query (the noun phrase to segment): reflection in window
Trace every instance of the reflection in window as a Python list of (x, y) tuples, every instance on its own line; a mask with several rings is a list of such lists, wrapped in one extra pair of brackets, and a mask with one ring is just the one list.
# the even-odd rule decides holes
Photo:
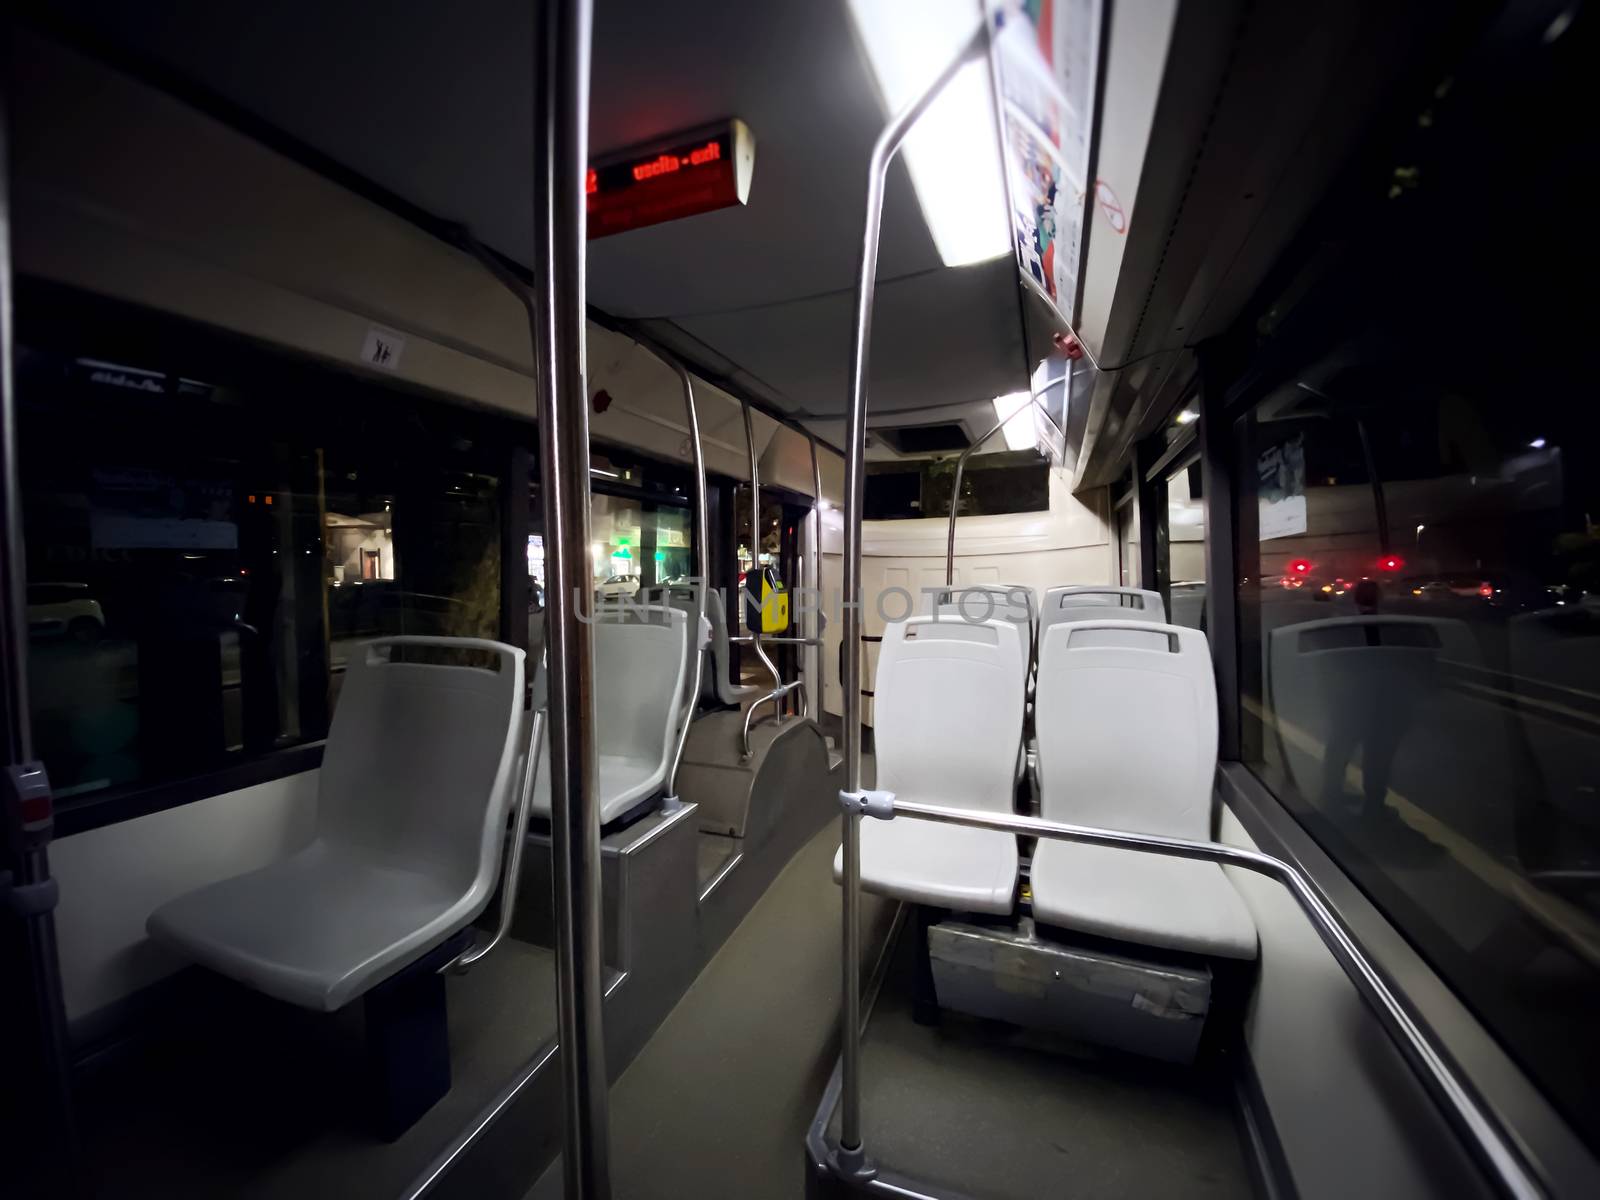
[(324, 737), (345, 659), (357, 640), (394, 633), (495, 636), (499, 628), (499, 509), (497, 476), (468, 466), (476, 455), (458, 413), (318, 376), (320, 393), (306, 406), (260, 382), (244, 390), (137, 366), (24, 349), (18, 363), (21, 469), (28, 578), (29, 682), (36, 746), (62, 799), (201, 773), (241, 758)]
[[(1276, 309), (1271, 328), (1296, 331), (1296, 367), (1274, 375), (1237, 429), (1243, 757), (1424, 955), (1591, 1144), (1600, 1144), (1600, 1028), (1592, 1017), (1600, 967), (1600, 497), (1587, 315), (1557, 299), (1571, 294), (1573, 264), (1594, 257), (1588, 194), (1572, 172), (1595, 155), (1593, 130), (1564, 119), (1591, 89), (1585, 34), (1554, 39), (1506, 25), (1492, 36), (1515, 42), (1472, 51), (1483, 68), (1459, 72), (1434, 91), (1425, 116), (1397, 114), (1398, 143), (1379, 162), (1404, 164), (1409, 186), (1383, 170), (1352, 185), (1312, 280), (1298, 283), (1298, 324)], [(1531, 351), (1483, 352), (1479, 321), (1484, 296), (1493, 296), (1496, 343)], [(1486, 227), (1509, 231), (1488, 254), (1465, 253)], [(1539, 220), (1521, 218), (1527, 194), (1541, 196)]]
[(1204, 630), (1206, 533), (1204, 507), (1201, 496), (1201, 473), (1199, 461), (1171, 474), (1165, 481), (1167, 501), (1169, 599), (1167, 609), (1171, 623)]
[[(978, 452), (971, 457), (963, 471), (959, 516), (984, 516), (1049, 510), (1049, 462), (1034, 450)], [(925, 517), (948, 519), (957, 463), (957, 455), (937, 459), (905, 460), (867, 464), (863, 515), (870, 520), (893, 520)]]

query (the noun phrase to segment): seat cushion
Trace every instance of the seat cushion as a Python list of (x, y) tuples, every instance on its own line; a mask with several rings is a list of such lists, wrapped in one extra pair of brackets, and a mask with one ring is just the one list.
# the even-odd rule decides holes
[(605, 823), (625, 813), (631, 808), (655, 794), (665, 783), (665, 763), (619, 756), (601, 755), (598, 760), (601, 797), (601, 822)]
[[(1012, 834), (938, 824), (908, 818), (893, 821), (861, 820), (862, 886), (869, 891), (892, 898), (967, 912), (1001, 914), (1012, 912), (1019, 867), (1016, 839)], [(842, 847), (835, 857), (834, 880), (842, 878)]]
[(419, 871), (384, 865), (318, 841), (293, 856), (256, 871), (226, 879), (188, 893), (157, 909), (146, 921), (151, 937), (198, 963), (281, 1000), (315, 1010), (335, 1011), (467, 925), (479, 907), (468, 890)]
[[(598, 779), (601, 801), (601, 823), (605, 824), (621, 816), (660, 790), (665, 784), (666, 764), (627, 757), (601, 754), (598, 759)], [(530, 803), (530, 812), (547, 818), (551, 815), (550, 781), (548, 762), (548, 741), (542, 748), (539, 769)]]
[(1040, 840), (1031, 867), (1032, 905), (1037, 921), (1096, 935), (1150, 946), (1226, 958), (1251, 959), (1257, 955), (1255, 926), (1240, 896), (1217, 864), (1076, 843)]

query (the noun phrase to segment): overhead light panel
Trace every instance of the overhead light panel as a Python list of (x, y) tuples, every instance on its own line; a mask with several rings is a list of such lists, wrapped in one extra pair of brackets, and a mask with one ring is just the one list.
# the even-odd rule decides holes
[(1014, 451), (1035, 449), (1038, 443), (1037, 432), (1031, 395), (1027, 392), (1017, 392), (996, 398), (992, 401), (996, 415), (996, 420), (1004, 422), (1002, 433), (1008, 449)]
[[(964, 66), (918, 120), (901, 148), (931, 237), (945, 267), (963, 266), (1000, 257), (1010, 251), (1010, 236), (987, 62), (979, 59)], [(889, 113), (897, 113), (923, 90), (975, 32), (979, 6), (967, 0), (850, 0), (850, 11)]]

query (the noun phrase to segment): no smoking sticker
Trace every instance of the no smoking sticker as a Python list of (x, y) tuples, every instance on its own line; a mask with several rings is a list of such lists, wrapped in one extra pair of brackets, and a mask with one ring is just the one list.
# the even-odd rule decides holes
[(1114, 231), (1120, 235), (1126, 234), (1128, 223), (1127, 217), (1115, 194), (1105, 181), (1097, 179), (1095, 193), (1096, 201), (1101, 211)]

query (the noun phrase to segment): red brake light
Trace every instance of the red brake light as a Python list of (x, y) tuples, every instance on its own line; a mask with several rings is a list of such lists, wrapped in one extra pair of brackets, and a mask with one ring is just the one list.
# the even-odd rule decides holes
[(1485, 582), (1480, 584), (1478, 591), (1480, 597), (1488, 598), (1492, 597), (1494, 591), (1492, 587), (1489, 583)]
[(1405, 566), (1403, 558), (1397, 555), (1388, 555), (1379, 559), (1378, 564), (1379, 569), (1386, 572), (1395, 572), (1400, 570)]
[(1291, 561), (1288, 565), (1288, 570), (1291, 575), (1304, 576), (1310, 573), (1312, 565), (1308, 560), (1300, 559), (1296, 559)]

